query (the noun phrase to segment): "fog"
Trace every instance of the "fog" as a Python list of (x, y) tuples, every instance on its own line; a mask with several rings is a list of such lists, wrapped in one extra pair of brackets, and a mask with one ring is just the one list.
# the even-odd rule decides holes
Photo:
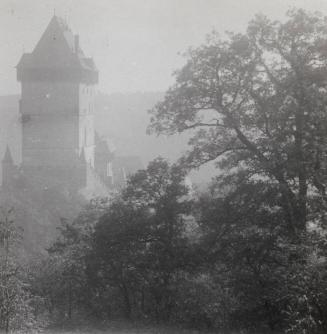
[[(263, 13), (273, 18), (283, 18), (287, 10), (295, 6), (327, 12), (327, 4), (323, 1), (296, 0), (278, 1), (259, 0), (239, 1), (208, 0), (204, 2), (199, 0), (161, 1), (86, 1), (37, 0), (28, 2), (16, 0), (2, 0), (0, 4), (0, 43), (3, 47), (0, 57), (0, 97), (13, 93), (16, 97), (0, 99), (0, 109), (2, 121), (0, 155), (4, 154), (6, 144), (10, 145), (15, 161), (21, 163), (21, 136), (18, 103), (20, 92), (19, 83), (16, 79), (16, 65), (24, 52), (31, 53), (54, 13), (64, 18), (75, 33), (80, 35), (80, 44), (86, 55), (93, 58), (99, 71), (99, 83), (94, 87), (99, 102), (95, 111), (95, 130), (110, 140), (120, 154), (140, 156), (144, 164), (161, 154), (174, 162), (186, 148), (187, 136), (172, 138), (149, 138), (145, 134), (149, 119), (147, 112), (163, 95), (166, 89), (174, 82), (173, 71), (181, 67), (184, 62), (183, 53), (191, 46), (198, 46), (205, 40), (205, 36), (214, 29), (223, 35), (225, 31), (242, 31), (257, 12)], [(109, 96), (104, 100), (100, 96)]]
[(327, 14), (327, 2), (319, 0), (253, 0), (164, 0), (95, 0), (35, 0), (31, 1), (15, 0), (1, 0), (0, 5), (0, 43), (2, 50), (0, 57), (0, 95), (19, 93), (19, 86), (16, 81), (15, 68), (23, 52), (31, 52), (54, 13), (66, 19), (74, 32), (80, 34), (82, 47), (86, 54), (93, 57), (100, 72), (98, 89), (103, 93), (146, 91), (164, 91), (173, 83), (172, 72), (183, 64), (184, 60), (179, 54), (184, 52), (190, 46), (196, 46), (205, 41), (205, 37), (213, 28), (222, 34), (226, 31), (241, 31), (245, 29), (248, 22), (258, 12), (264, 13), (273, 18), (282, 18), (288, 9), (294, 7), (319, 10)]
[[(0, 0), (0, 332), (11, 333), (161, 333), (165, 334), (196, 333), (327, 333), (327, 278), (326, 223), (327, 193), (326, 114), (327, 18), (311, 11), (320, 11), (327, 16), (327, 1), (306, 0)], [(223, 38), (209, 41), (207, 35), (213, 32)], [(266, 14), (270, 20), (264, 20), (255, 14)], [(249, 31), (244, 30), (253, 18)]]

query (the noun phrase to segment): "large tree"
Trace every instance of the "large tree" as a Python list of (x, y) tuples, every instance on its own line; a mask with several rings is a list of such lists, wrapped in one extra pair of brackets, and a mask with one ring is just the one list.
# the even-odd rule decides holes
[(176, 73), (176, 84), (167, 91), (164, 100), (156, 105), (151, 112), (152, 116), (149, 131), (159, 134), (169, 134), (180, 133), (191, 130), (190, 149), (182, 160), (187, 167), (196, 167), (208, 161), (217, 161), (219, 167), (229, 171), (235, 167), (245, 172), (249, 178), (262, 178), (278, 185), (279, 191), (283, 197), (282, 203), (289, 231), (294, 235), (304, 230), (309, 217), (308, 193), (316, 195), (324, 204), (326, 196), (326, 159), (327, 117), (326, 107), (327, 95), (326, 67), (327, 61), (327, 19), (317, 14), (309, 14), (301, 10), (287, 12), (288, 20), (284, 23), (270, 20), (263, 16), (257, 16), (250, 22), (246, 34), (229, 34), (225, 40), (221, 40), (215, 32), (209, 36), (207, 43), (188, 52), (186, 65)]
[(22, 230), (16, 226), (14, 218), (14, 212), (12, 208), (8, 209), (0, 208), (0, 330), (6, 333), (10, 333), (15, 330), (25, 332), (36, 330), (37, 326), (33, 312), (33, 303), (35, 303), (35, 297), (31, 295), (26, 283), (26, 267), (22, 265), (23, 261), (18, 257)]
[(104, 287), (108, 286), (118, 288), (122, 297), (126, 316), (131, 317), (133, 310), (132, 300), (140, 305), (141, 312), (155, 316), (157, 320), (167, 320), (171, 317), (175, 301), (174, 296), (179, 274), (190, 264), (189, 247), (189, 241), (187, 231), (187, 216), (190, 210), (189, 199), (189, 189), (184, 182), (184, 172), (178, 167), (169, 165), (165, 160), (159, 158), (149, 163), (147, 169), (139, 171), (129, 179), (126, 187), (122, 192), (113, 202), (106, 213), (100, 219), (95, 229), (93, 250), (94, 260), (94, 271)]

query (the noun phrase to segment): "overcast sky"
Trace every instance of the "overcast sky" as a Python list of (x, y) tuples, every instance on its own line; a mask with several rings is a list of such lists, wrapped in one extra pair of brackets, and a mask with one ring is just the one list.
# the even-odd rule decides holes
[(23, 52), (31, 52), (55, 12), (59, 16), (66, 18), (74, 33), (80, 34), (80, 43), (86, 55), (93, 57), (100, 72), (99, 90), (106, 93), (140, 91), (165, 91), (173, 81), (171, 73), (183, 64), (183, 59), (179, 54), (189, 47), (198, 45), (204, 41), (205, 35), (214, 28), (222, 33), (227, 30), (236, 31), (244, 30), (248, 21), (258, 12), (266, 14), (273, 18), (282, 19), (287, 9), (295, 7), (321, 11), (327, 15), (327, 0), (0, 0), (0, 95), (20, 92), (16, 79), (15, 68)]

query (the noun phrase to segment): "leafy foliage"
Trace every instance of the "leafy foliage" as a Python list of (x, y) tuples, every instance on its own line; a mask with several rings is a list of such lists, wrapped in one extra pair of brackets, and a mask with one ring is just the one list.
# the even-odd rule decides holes
[(13, 216), (13, 209), (2, 209), (0, 221), (0, 328), (8, 333), (14, 330), (23, 332), (35, 330), (39, 328), (33, 313), (33, 303), (36, 299), (31, 295), (26, 282), (26, 273), (22, 265), (18, 260), (16, 248), (19, 246), (19, 242), (21, 238), (21, 231), (15, 224)]
[(210, 160), (216, 160), (221, 168), (228, 170), (235, 167), (245, 169), (250, 177), (254, 175), (268, 179), (273, 183), (277, 183), (284, 202), (284, 209), (288, 217), (287, 223), (290, 230), (302, 232), (307, 221), (308, 187), (323, 199), (326, 167), (326, 82), (324, 78), (326, 71), (326, 48), (327, 36), (326, 19), (318, 15), (310, 15), (301, 10), (288, 12), (289, 21), (283, 23), (272, 21), (265, 17), (259, 15), (250, 23), (246, 34), (229, 34), (228, 40), (220, 40), (216, 34), (210, 36), (207, 44), (189, 51), (187, 63), (176, 75), (176, 83), (167, 93), (165, 99), (152, 110), (152, 122), (148, 131), (158, 133), (179, 133), (192, 129), (196, 131), (189, 143), (191, 148), (182, 161), (189, 167), (198, 166)]
[(161, 159), (157, 159), (149, 164), (148, 168), (139, 172), (132, 176), (122, 194), (112, 204), (109, 210), (100, 220), (95, 232), (95, 261), (99, 261), (99, 273), (104, 280), (112, 283), (116, 288), (120, 289), (124, 299), (126, 316), (130, 317), (132, 312), (131, 295), (133, 295), (134, 303), (141, 305), (141, 312), (145, 314), (154, 312), (157, 319), (164, 318), (169, 319), (173, 305), (174, 291), (173, 283), (178, 273), (184, 269), (187, 264), (188, 243), (187, 238), (184, 234), (186, 221), (185, 216), (189, 213), (188, 197), (188, 188), (183, 184), (184, 174), (180, 169), (174, 166), (170, 167), (167, 162)]

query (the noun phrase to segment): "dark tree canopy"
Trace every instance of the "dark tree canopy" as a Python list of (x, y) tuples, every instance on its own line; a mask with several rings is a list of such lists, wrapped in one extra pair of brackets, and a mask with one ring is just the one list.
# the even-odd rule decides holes
[[(96, 226), (94, 236), (93, 269), (105, 286), (108, 282), (114, 287), (119, 289), (123, 297), (125, 314), (129, 318), (132, 314), (132, 300), (141, 300), (141, 311), (145, 313), (154, 314), (157, 320), (164, 318), (168, 320), (172, 315), (172, 309), (174, 305), (174, 296), (176, 275), (190, 265), (191, 261), (189, 254), (189, 241), (186, 234), (187, 226), (187, 216), (190, 212), (189, 197), (189, 190), (184, 181), (184, 171), (175, 166), (170, 166), (167, 161), (158, 158), (148, 164), (147, 168), (139, 171), (131, 177), (119, 196), (113, 200), (108, 210), (101, 218)], [(148, 294), (148, 302), (143, 301)]]
[(308, 219), (308, 189), (324, 202), (326, 196), (325, 187), (327, 116), (326, 110), (327, 92), (326, 70), (327, 58), (327, 19), (318, 14), (309, 14), (301, 10), (288, 11), (288, 20), (283, 23), (258, 15), (249, 24), (245, 34), (228, 34), (227, 40), (221, 40), (215, 33), (208, 37), (207, 43), (188, 52), (186, 65), (176, 73), (176, 84), (168, 90), (163, 101), (157, 104), (151, 112), (152, 116), (149, 131), (158, 134), (170, 134), (179, 133), (192, 129), (192, 137), (189, 142), (190, 150), (181, 161), (188, 167), (196, 167), (208, 161), (217, 161), (220, 168), (224, 168), (228, 171), (235, 167), (246, 171), (249, 177), (262, 177), (278, 184), (284, 199), (285, 209), (291, 231), (303, 230)]

